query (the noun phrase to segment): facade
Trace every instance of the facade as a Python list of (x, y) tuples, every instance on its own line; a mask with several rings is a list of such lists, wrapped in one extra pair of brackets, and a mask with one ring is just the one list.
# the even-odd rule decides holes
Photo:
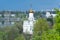
[(48, 18), (52, 16), (53, 18), (58, 14), (53, 13), (52, 11), (50, 12), (47, 11), (46, 14), (46, 18)]
[(16, 14), (15, 13), (7, 12), (3, 12), (5, 13), (0, 13), (0, 26), (10, 26), (14, 24), (15, 22), (20, 20), (20, 18), (18, 16), (16, 19)]
[(23, 33), (29, 34), (33, 34), (33, 26), (35, 21), (34, 18), (34, 14), (33, 10), (30, 10), (29, 12), (29, 16), (27, 21), (26, 19), (23, 23)]

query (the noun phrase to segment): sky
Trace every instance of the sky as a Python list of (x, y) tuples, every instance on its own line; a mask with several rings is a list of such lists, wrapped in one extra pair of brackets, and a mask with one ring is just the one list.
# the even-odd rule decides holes
[[(29, 10), (31, 8), (34, 10), (38, 11), (43, 10), (52, 10), (54, 8), (60, 8), (59, 4), (60, 6), (60, 0), (0, 0), (0, 11), (3, 10), (8, 10), (17, 11), (21, 11), (19, 10), (24, 11)], [(32, 8), (31, 6), (32, 4)]]

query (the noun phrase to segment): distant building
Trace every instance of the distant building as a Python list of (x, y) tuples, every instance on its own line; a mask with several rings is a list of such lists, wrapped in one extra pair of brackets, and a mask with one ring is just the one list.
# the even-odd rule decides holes
[(50, 11), (49, 13), (47, 10), (46, 14), (46, 18), (48, 18), (52, 16), (53, 18), (58, 14), (52, 13), (55, 11)]
[(20, 20), (20, 18), (18, 17), (16, 17), (16, 13), (13, 13), (5, 11), (6, 12), (1, 13), (0, 11), (0, 27), (3, 26), (10, 26), (14, 24), (15, 22)]
[(53, 26), (54, 22), (54, 19), (53, 19), (57, 14), (56, 15), (55, 11), (47, 11), (46, 14), (46, 18), (49, 25), (49, 26)]

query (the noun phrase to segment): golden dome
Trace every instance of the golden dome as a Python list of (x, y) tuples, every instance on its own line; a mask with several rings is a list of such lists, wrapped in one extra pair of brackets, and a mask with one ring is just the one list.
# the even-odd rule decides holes
[(31, 9), (28, 11), (31, 13), (33, 13), (33, 10)]

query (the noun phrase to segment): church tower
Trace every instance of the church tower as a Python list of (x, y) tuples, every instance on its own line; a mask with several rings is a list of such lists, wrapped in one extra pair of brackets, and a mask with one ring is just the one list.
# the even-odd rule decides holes
[(34, 12), (31, 8), (29, 11), (29, 15), (28, 20), (24, 20), (23, 25), (23, 33), (32, 34), (33, 34), (33, 30), (34, 20)]
[(28, 20), (24, 20), (23, 25), (23, 33), (27, 34), (31, 34), (32, 36), (33, 32), (34, 22), (35, 22), (34, 17), (34, 11), (32, 9), (32, 4), (31, 7), (29, 11), (29, 15)]
[(29, 16), (28, 20), (33, 21), (34, 19), (34, 12), (31, 8), (29, 11)]

